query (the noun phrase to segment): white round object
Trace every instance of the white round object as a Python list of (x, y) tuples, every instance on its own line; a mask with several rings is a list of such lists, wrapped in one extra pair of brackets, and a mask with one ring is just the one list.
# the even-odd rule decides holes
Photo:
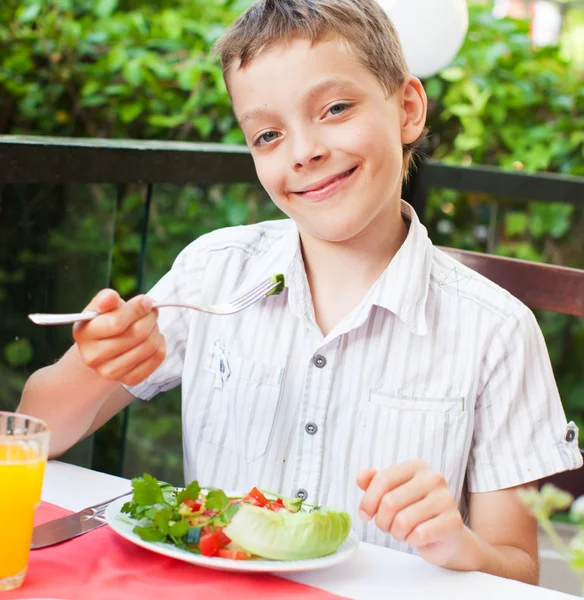
[(468, 28), (468, 9), (466, 0), (377, 0), (392, 21), (399, 35), (408, 67), (411, 73), (420, 78), (432, 76), (449, 65), (456, 56), (464, 41)]

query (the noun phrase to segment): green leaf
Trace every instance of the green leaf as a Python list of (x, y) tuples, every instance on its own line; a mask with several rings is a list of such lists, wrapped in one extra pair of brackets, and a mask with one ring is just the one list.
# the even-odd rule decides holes
[(166, 537), (164, 533), (157, 529), (151, 527), (137, 526), (132, 530), (136, 534), (144, 541), (157, 542), (161, 542), (165, 541)]
[(227, 526), (238, 511), (241, 505), (236, 503), (233, 503), (228, 506), (218, 515), (212, 519), (213, 524), (219, 527), (223, 526)]
[(427, 96), (430, 100), (437, 100), (442, 96), (444, 88), (443, 82), (437, 77), (433, 77), (426, 80), (424, 85)]
[(21, 367), (27, 365), (33, 359), (33, 352), (32, 347), (28, 339), (22, 338), (23, 339), (18, 339), (8, 344), (4, 349), (4, 357), (9, 366), (16, 367)]
[(149, 116), (148, 119), (148, 123), (157, 127), (172, 128), (184, 123), (186, 119), (185, 115), (179, 114), (173, 115), (162, 115), (158, 114)]
[(465, 70), (459, 67), (453, 66), (448, 68), (441, 71), (439, 75), (443, 80), (450, 82), (456, 82), (461, 81), (465, 76)]
[(455, 147), (461, 151), (466, 152), (478, 148), (482, 143), (482, 138), (462, 133), (457, 136), (455, 140)]
[(118, 0), (93, 0), (93, 11), (95, 15), (101, 18), (105, 18), (111, 16), (116, 9), (118, 4)]
[(17, 14), (17, 20), (22, 23), (29, 23), (35, 20), (39, 16), (42, 6), (41, 2), (37, 2), (26, 7), (22, 7), (18, 9)]
[(459, 104), (450, 106), (448, 110), (454, 115), (459, 117), (468, 116), (475, 114), (475, 110), (471, 105), (465, 104)]
[(201, 489), (197, 480), (191, 482), (187, 487), (178, 494), (176, 500), (176, 504), (179, 505), (186, 499), (197, 500), (200, 494)]
[(128, 123), (134, 120), (142, 113), (143, 109), (142, 104), (135, 102), (137, 103), (128, 104), (121, 107), (119, 112), (121, 120), (125, 123)]
[(224, 508), (229, 504), (229, 499), (223, 490), (214, 489), (209, 491), (206, 497), (205, 503), (205, 507), (210, 510), (216, 511), (220, 511)]
[(142, 62), (140, 58), (136, 58), (129, 61), (123, 66), (122, 70), (125, 80), (130, 84), (136, 86), (140, 86), (144, 80), (144, 76)]
[(171, 518), (172, 514), (172, 508), (162, 508), (157, 510), (154, 516), (153, 521), (155, 525), (160, 531), (166, 535), (169, 533), (169, 522)]
[(529, 222), (529, 218), (527, 214), (516, 212), (505, 214), (505, 229), (506, 233), (510, 236), (523, 235), (527, 230)]
[(197, 117), (192, 121), (195, 126), (201, 135), (202, 138), (207, 138), (211, 133), (214, 127), (214, 123), (212, 119), (204, 115), (202, 115)]
[(140, 478), (136, 478), (132, 479), (132, 485), (134, 493), (133, 499), (136, 504), (143, 505), (164, 504), (165, 502), (162, 491), (157, 480), (157, 479), (146, 473)]
[(187, 534), (189, 529), (189, 525), (184, 521), (179, 521), (170, 526), (168, 532), (170, 536), (177, 537), (181, 537)]

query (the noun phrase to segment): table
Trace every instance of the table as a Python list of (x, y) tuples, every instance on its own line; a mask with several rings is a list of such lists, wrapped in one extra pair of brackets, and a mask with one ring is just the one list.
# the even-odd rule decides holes
[[(494, 598), (520, 600), (568, 600), (576, 597), (569, 595), (477, 572), (456, 572), (430, 565), (418, 557), (366, 543), (361, 543), (353, 559), (340, 565), (319, 571), (285, 575), (290, 579), (343, 596), (361, 600), (392, 599), (429, 600), (434, 598), (452, 600), (490, 600)], [(57, 461), (48, 461), (43, 490), (42, 499), (75, 512), (122, 494), (132, 489), (129, 480), (105, 474)]]

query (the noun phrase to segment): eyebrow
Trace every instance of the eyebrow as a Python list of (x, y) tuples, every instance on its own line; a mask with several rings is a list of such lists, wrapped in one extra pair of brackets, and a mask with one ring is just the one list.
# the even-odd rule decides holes
[[(355, 83), (347, 79), (338, 78), (336, 79), (327, 79), (316, 84), (307, 91), (302, 98), (303, 102), (324, 92), (336, 89), (342, 89), (351, 88), (355, 89)], [(240, 127), (247, 121), (266, 116), (276, 116), (274, 112), (260, 108), (254, 108), (244, 113), (238, 120)]]

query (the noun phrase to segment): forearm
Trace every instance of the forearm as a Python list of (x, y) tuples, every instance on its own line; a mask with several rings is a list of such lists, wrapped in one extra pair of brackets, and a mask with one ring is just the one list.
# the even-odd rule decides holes
[(519, 548), (512, 546), (499, 546), (491, 545), (470, 529), (465, 527), (462, 539), (461, 547), (454, 558), (444, 566), (455, 570), (468, 571), (474, 570), (535, 585), (539, 583), (539, 563), (537, 557)]
[(98, 412), (109, 395), (120, 385), (105, 379), (83, 364), (74, 345), (58, 362), (33, 373), (27, 382), (17, 411), (38, 417), (47, 423), (51, 431), (50, 456), (52, 457), (62, 453), (86, 435), (90, 428)]

